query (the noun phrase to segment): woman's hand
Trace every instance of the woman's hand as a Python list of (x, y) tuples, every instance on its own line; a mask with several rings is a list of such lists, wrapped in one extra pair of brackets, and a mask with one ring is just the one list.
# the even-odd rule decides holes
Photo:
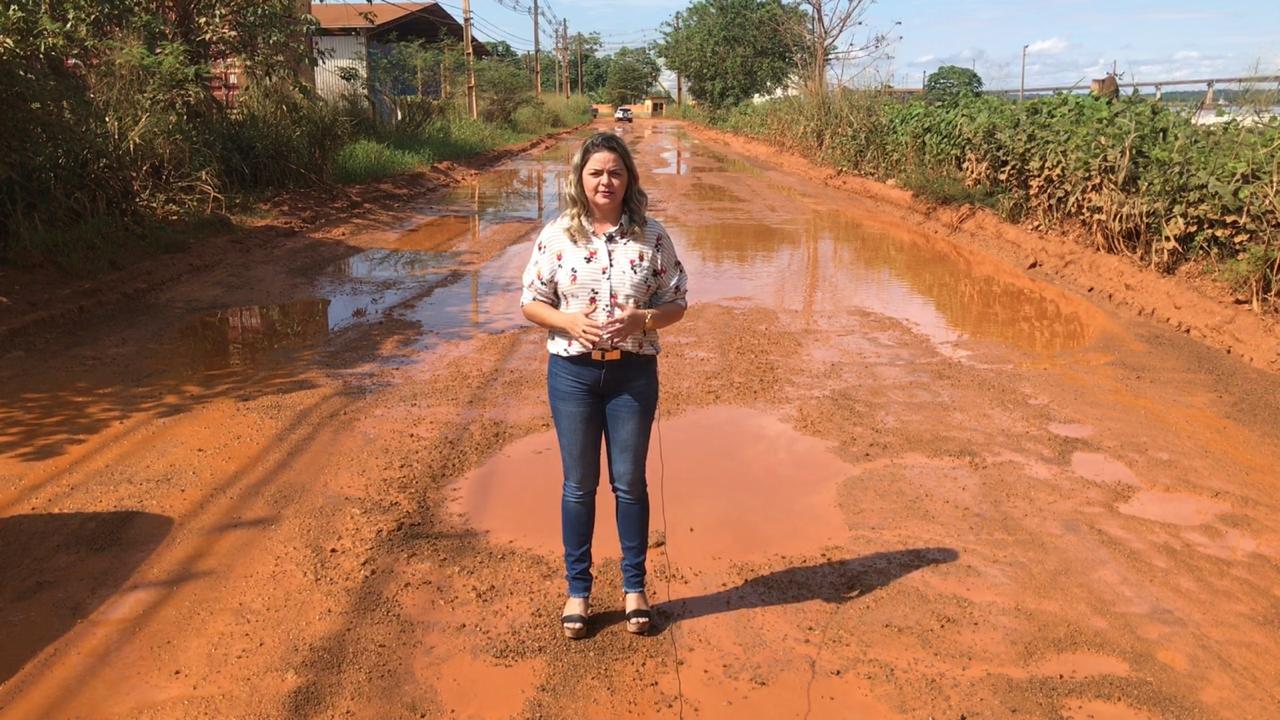
[(579, 312), (572, 313), (564, 312), (561, 319), (561, 329), (568, 333), (572, 338), (590, 348), (595, 347), (602, 336), (602, 325), (589, 317), (587, 313)]
[(614, 318), (605, 322), (602, 328), (606, 340), (616, 343), (643, 331), (645, 324), (645, 310), (636, 307), (615, 302), (614, 306), (616, 311)]

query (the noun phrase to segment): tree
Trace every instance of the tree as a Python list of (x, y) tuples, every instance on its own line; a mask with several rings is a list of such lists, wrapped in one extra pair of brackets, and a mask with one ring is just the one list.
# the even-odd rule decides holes
[[(571, 72), (573, 85), (581, 94), (588, 95), (598, 94), (603, 88), (607, 79), (607, 59), (597, 56), (603, 44), (599, 32), (586, 33), (575, 33), (570, 39)], [(582, 87), (577, 86), (581, 77)]]
[(953, 101), (961, 98), (978, 96), (983, 86), (983, 81), (977, 73), (970, 69), (952, 65), (941, 67), (927, 78), (925, 86), (925, 97), (929, 102), (942, 103)]
[(510, 44), (502, 40), (489, 40), (484, 43), (490, 54), (489, 57), (494, 59), (512, 61), (519, 61), (519, 54), (514, 50)]
[(884, 32), (873, 33), (860, 40), (849, 38), (855, 28), (863, 25), (863, 17), (875, 0), (799, 0), (800, 7), (804, 9), (804, 26), (792, 30), (805, 36), (805, 51), (800, 56), (800, 63), (812, 91), (819, 94), (826, 92), (828, 69), (833, 60), (843, 63), (865, 61), (876, 58), (894, 41)]
[(647, 95), (660, 73), (660, 66), (652, 55), (645, 49), (623, 47), (613, 54), (609, 65), (608, 76), (604, 91), (606, 101), (615, 105), (622, 105), (637, 101)]
[(801, 10), (780, 0), (698, 0), (663, 26), (663, 39), (655, 47), (669, 69), (679, 73), (688, 81), (690, 94), (715, 109), (730, 107), (759, 94), (770, 92), (781, 86), (795, 73), (803, 37), (798, 31), (804, 27), (806, 18)]

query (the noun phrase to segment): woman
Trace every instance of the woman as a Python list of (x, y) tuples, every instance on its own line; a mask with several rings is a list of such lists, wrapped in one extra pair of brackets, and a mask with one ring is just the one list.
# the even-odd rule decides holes
[(595, 496), (600, 474), (600, 442), (605, 440), (621, 548), (626, 630), (643, 635), (650, 628), (652, 616), (645, 592), (649, 513), (645, 463), (658, 396), (657, 355), (659, 351), (657, 330), (679, 321), (685, 313), (687, 277), (664, 228), (646, 214), (647, 203), (630, 150), (618, 136), (603, 132), (589, 137), (573, 157), (566, 210), (541, 231), (523, 277), (522, 309), (525, 317), (548, 330), (548, 395), (561, 452), (563, 475), (561, 514), (568, 595), (561, 621), (565, 636), (576, 639), (586, 636), (593, 577), (591, 544), (595, 518)]

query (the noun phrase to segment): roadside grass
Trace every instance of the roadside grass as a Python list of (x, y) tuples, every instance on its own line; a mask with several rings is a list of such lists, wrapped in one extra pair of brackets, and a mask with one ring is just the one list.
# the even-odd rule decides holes
[(108, 272), (120, 270), (147, 256), (182, 252), (200, 240), (235, 231), (236, 225), (228, 216), (219, 214), (198, 216), (179, 220), (153, 220), (130, 226), (122, 226), (116, 218), (96, 219), (68, 229), (30, 231), (19, 235), (17, 244), (9, 250), (9, 260), (18, 266), (48, 263), (73, 277), (90, 278)]
[(997, 210), (1001, 209), (1001, 193), (987, 186), (968, 187), (961, 178), (944, 173), (915, 170), (899, 175), (898, 180), (903, 186), (930, 203), (945, 205), (975, 205)]
[(439, 161), (462, 159), (582, 123), (589, 119), (590, 101), (580, 97), (566, 99), (556, 97), (534, 101), (516, 108), (509, 122), (491, 122), (463, 117), (438, 118), (417, 127), (410, 127), (352, 141), (343, 147), (334, 158), (332, 177), (337, 182), (345, 184), (365, 182), (410, 172)]
[(345, 146), (338, 152), (333, 161), (333, 179), (342, 184), (359, 183), (409, 172), (417, 168), (432, 163), (432, 158), (429, 152), (424, 150), (418, 151), (393, 147), (388, 144), (370, 139), (360, 139)]

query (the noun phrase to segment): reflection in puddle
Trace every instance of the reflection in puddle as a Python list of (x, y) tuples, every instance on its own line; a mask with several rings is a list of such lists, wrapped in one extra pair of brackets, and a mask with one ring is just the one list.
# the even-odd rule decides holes
[(446, 211), (475, 215), (485, 222), (520, 220), (548, 221), (562, 210), (559, 199), (563, 171), (568, 165), (572, 145), (562, 145), (537, 158), (507, 167), (488, 171), (474, 181), (462, 184), (450, 190), (441, 201)]
[(455, 276), (457, 272), (450, 267), (454, 257), (449, 253), (372, 249), (342, 261), (332, 270), (337, 279), (322, 286), (322, 291), (330, 297), (329, 324), (334, 330), (376, 318), (387, 311), (426, 293)]
[(848, 214), (839, 211), (814, 214), (801, 220), (748, 223), (736, 221), (679, 227), (687, 265), (691, 265), (691, 294), (695, 300), (708, 301), (745, 297), (779, 308), (802, 311), (806, 323), (820, 326), (824, 318), (848, 308), (859, 308), (902, 320), (941, 346), (950, 346), (967, 337), (1005, 343), (1030, 351), (1048, 353), (1078, 348), (1090, 340), (1092, 329), (1084, 320), (1086, 309), (1052, 296), (1025, 278), (1006, 276), (944, 246), (870, 229)]
[(408, 318), (418, 321), (424, 329), (444, 337), (464, 337), (476, 332), (499, 333), (528, 326), (519, 308), (520, 276), (529, 257), (530, 247), (528, 243), (521, 243), (507, 248), (492, 260), (477, 268), (463, 273), (459, 281), (439, 288), (421, 303), (405, 312)]
[[(670, 551), (675, 560), (706, 567), (720, 561), (742, 561), (815, 552), (843, 540), (847, 531), (836, 502), (836, 486), (852, 471), (824, 442), (801, 434), (774, 417), (755, 410), (713, 406), (661, 423), (661, 459), (657, 434), (651, 443), (648, 465), (651, 503), (658, 503), (660, 492), (665, 492)], [(520, 440), (504, 449), (501, 454), (460, 481), (456, 509), (466, 514), (474, 527), (488, 532), (494, 541), (512, 543), (557, 555), (561, 547), (559, 504), (561, 464), (554, 433), (546, 432)], [(597, 518), (594, 545), (597, 557), (617, 554), (618, 543), (606, 463), (602, 462), (602, 482), (597, 494)], [(732, 446), (738, 450), (729, 454), (715, 449)]]
[(340, 262), (336, 268), (338, 272), (349, 277), (359, 279), (389, 279), (418, 276), (426, 274), (430, 271), (437, 271), (453, 257), (448, 253), (374, 249), (357, 254)]
[(526, 243), (515, 244), (561, 211), (560, 186), (562, 171), (579, 139), (571, 138), (540, 155), (523, 157), (453, 188), (433, 204), (432, 212), (441, 213), (385, 242), (388, 247), (367, 250), (334, 266), (318, 290), (330, 299), (330, 328), (334, 330), (381, 317), (394, 310), (420, 322), (424, 329), (446, 335), (463, 335), (474, 331), (499, 332), (524, 324), (518, 308), (519, 276), (530, 250)]
[(328, 318), (329, 301), (325, 299), (308, 299), (277, 305), (235, 307), (202, 316), (186, 328), (181, 335), (190, 346), (197, 366), (205, 370), (214, 370), (247, 365), (263, 354), (282, 348), (297, 347), (316, 342), (327, 337), (330, 328)]

